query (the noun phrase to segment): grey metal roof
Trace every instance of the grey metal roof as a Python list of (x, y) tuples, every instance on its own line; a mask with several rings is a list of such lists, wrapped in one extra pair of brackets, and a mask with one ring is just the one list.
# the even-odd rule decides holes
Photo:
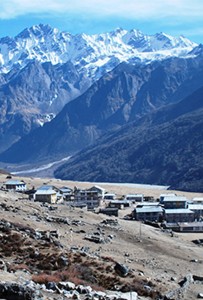
[(159, 202), (146, 202), (144, 201), (136, 205), (136, 207), (141, 207), (148, 206), (152, 207), (152, 206), (156, 207), (161, 205), (160, 204)]
[(178, 197), (180, 196), (173, 196), (175, 197), (172, 196), (164, 198), (163, 202), (184, 202), (189, 200), (185, 197), (183, 196)]
[(203, 210), (203, 204), (190, 204), (189, 203), (188, 208), (192, 210), (192, 209), (197, 210)]
[(185, 228), (190, 227), (202, 227), (203, 226), (203, 222), (178, 222), (177, 224), (182, 227), (187, 227)]
[(110, 200), (110, 203), (115, 204), (128, 204), (131, 202), (127, 200)]
[(163, 208), (159, 206), (146, 206), (142, 207), (139, 207), (135, 209), (136, 213), (155, 213), (155, 212), (159, 213), (163, 212)]
[(40, 189), (36, 191), (35, 195), (52, 195), (56, 194), (56, 191), (52, 189), (45, 190), (41, 189)]
[(65, 193), (66, 192), (71, 192), (72, 190), (72, 189), (67, 187), (63, 187), (59, 189), (60, 191)]
[(167, 214), (185, 214), (183, 213), (188, 214), (194, 214), (194, 212), (189, 209), (164, 209), (166, 215)]
[(126, 197), (128, 196), (129, 197), (139, 197), (144, 195), (142, 194), (127, 194)]

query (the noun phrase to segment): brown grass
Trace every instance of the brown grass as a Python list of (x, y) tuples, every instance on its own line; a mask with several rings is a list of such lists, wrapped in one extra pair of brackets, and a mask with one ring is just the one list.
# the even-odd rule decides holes
[(25, 270), (31, 272), (30, 268), (25, 264), (23, 263), (19, 264), (14, 264), (10, 266), (9, 267), (9, 272), (12, 272), (10, 271), (15, 272), (18, 270)]
[(32, 278), (33, 281), (40, 284), (47, 284), (49, 282), (56, 282), (56, 283), (60, 281), (60, 276), (59, 278), (58, 274), (52, 274), (40, 273), (42, 274), (33, 275)]

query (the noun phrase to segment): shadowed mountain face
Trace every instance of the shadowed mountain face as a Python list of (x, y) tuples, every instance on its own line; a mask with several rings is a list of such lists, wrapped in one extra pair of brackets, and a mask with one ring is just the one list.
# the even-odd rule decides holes
[(49, 63), (40, 64), (39, 62), (33, 61), (21, 70), (12, 70), (10, 73), (2, 75), (2, 81), (0, 78), (0, 104), (1, 108), (0, 113), (0, 151), (3, 151), (20, 138), (24, 136), (34, 129), (41, 126), (52, 119), (64, 106), (68, 102), (83, 92), (90, 84), (88, 79), (79, 75), (74, 66), (69, 62), (65, 64), (54, 66)]
[(202, 87), (180, 102), (166, 107), (127, 125), (120, 130), (100, 140), (95, 146), (77, 154), (72, 160), (61, 167), (55, 173), (57, 178), (74, 180), (118, 182), (129, 182), (170, 185), (172, 188), (177, 189), (203, 192), (203, 120), (203, 87)]
[(42, 127), (35, 130), (28, 135), (24, 137), (5, 152), (0, 155), (0, 160), (8, 162), (32, 162), (58, 159), (72, 154), (92, 144), (103, 135), (113, 131), (117, 130), (127, 123), (137, 120), (142, 116), (151, 112), (159, 108), (179, 101), (202, 85), (203, 71), (203, 61), (200, 56), (195, 59), (187, 59), (173, 58), (165, 61), (157, 62), (144, 66), (140, 65), (133, 66), (123, 63), (111, 72), (107, 74), (94, 84), (81, 96), (67, 104), (64, 108), (51, 122), (47, 123)]
[[(201, 80), (203, 72), (202, 63), (201, 59), (189, 60), (175, 58), (161, 62), (156, 62), (146, 66), (141, 65), (137, 66), (131, 66), (126, 64), (122, 64), (113, 71), (106, 75), (93, 85), (88, 91), (78, 98), (65, 106), (55, 119), (25, 137), (7, 151), (1, 155), (0, 159), (12, 162), (15, 162), (48, 158), (59, 158), (73, 153), (95, 142), (96, 139), (110, 130), (115, 130), (149, 112), (155, 110), (160, 107), (177, 101), (182, 98), (201, 84)], [(47, 73), (39, 65), (39, 69), (44, 75), (44, 88), (38, 88), (42, 93), (46, 94)], [(32, 118), (21, 112), (19, 118), (27, 118), (30, 123)], [(29, 100), (25, 103), (24, 107), (29, 111)], [(38, 106), (48, 104), (38, 101)], [(14, 123), (14, 127), (16, 131), (18, 126)], [(9, 127), (13, 123), (9, 120)], [(19, 101), (13, 101), (14, 105)], [(15, 119), (19, 115), (15, 115)]]

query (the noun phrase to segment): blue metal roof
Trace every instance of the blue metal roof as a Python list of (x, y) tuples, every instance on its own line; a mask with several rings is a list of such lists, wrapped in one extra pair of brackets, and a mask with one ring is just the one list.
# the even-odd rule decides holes
[(40, 187), (36, 190), (53, 190), (53, 186), (51, 185), (44, 185)]
[(5, 182), (5, 185), (25, 185), (25, 182), (18, 180), (9, 180)]

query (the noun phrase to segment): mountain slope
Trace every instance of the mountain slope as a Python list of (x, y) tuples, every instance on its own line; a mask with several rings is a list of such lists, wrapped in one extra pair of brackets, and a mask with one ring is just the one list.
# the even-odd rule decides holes
[(155, 62), (147, 65), (133, 66), (126, 64), (122, 64), (114, 70), (103, 77), (89, 88), (84, 94), (66, 105), (62, 111), (50, 122), (46, 124), (41, 128), (35, 130), (28, 135), (24, 137), (5, 152), (0, 155), (0, 160), (8, 162), (42, 161), (46, 159), (59, 159), (72, 154), (93, 143), (101, 136), (112, 130), (115, 130), (130, 122), (139, 118), (143, 115), (163, 106), (177, 101), (191, 93), (195, 89), (201, 86), (203, 74), (203, 60), (198, 58), (194, 59), (185, 59), (173, 58), (165, 61)]
[(74, 180), (89, 181), (128, 182), (170, 185), (174, 189), (189, 190), (203, 192), (203, 160), (202, 156), (203, 146), (203, 86), (191, 95), (180, 102), (166, 107), (124, 127), (120, 130), (109, 136), (104, 138), (93, 147), (79, 153), (69, 162), (60, 167), (55, 173), (57, 178)]
[(49, 121), (62, 109), (65, 104), (83, 92), (90, 84), (89, 80), (78, 73), (72, 63), (68, 62), (62, 65), (58, 65), (54, 66), (50, 63), (46, 63), (42, 64), (36, 61), (32, 61), (21, 70), (15, 71), (14, 70), (3, 76), (4, 80), (2, 84), (0, 84), (0, 104), (1, 108), (0, 115), (0, 151), (4, 150), (21, 137), (26, 135), (33, 129), (43, 125), (45, 122)]

